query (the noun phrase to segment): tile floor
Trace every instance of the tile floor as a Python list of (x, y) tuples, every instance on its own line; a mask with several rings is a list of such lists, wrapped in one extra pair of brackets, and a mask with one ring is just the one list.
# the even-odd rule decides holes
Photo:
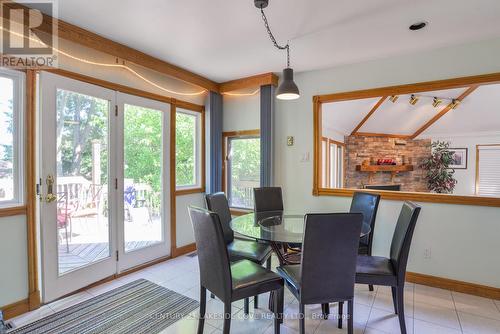
[[(405, 295), (405, 307), (407, 330), (408, 334), (475, 334), (500, 333), (500, 301), (483, 298), (415, 284), (407, 284)], [(97, 295), (138, 278), (144, 278), (199, 301), (199, 290), (198, 265), (196, 257), (183, 256), (128, 275), (44, 306), (39, 309), (13, 319), (13, 324), (18, 327)], [(356, 334), (370, 334), (399, 333), (398, 317), (393, 313), (392, 301), (389, 288), (375, 286), (375, 291), (369, 292), (367, 286), (358, 285), (355, 294), (354, 325)], [(242, 300), (233, 304), (233, 318), (230, 333), (273, 334), (273, 327), (270, 314), (266, 309), (268, 296), (260, 295), (260, 309), (253, 309), (253, 301), (251, 305), (251, 314), (247, 319), (243, 315), (243, 305)], [(347, 333), (346, 328), (340, 330), (336, 328), (337, 319), (320, 320), (316, 318), (321, 312), (319, 304), (306, 307), (306, 333)], [(285, 319), (281, 329), (282, 334), (298, 333), (298, 320), (294, 319), (298, 312), (298, 303), (285, 288)], [(165, 330), (162, 334), (179, 334), (196, 333), (197, 323), (197, 310), (187, 317), (177, 322)], [(222, 333), (222, 322), (215, 319), (206, 319), (204, 333)], [(222, 313), (223, 306), (220, 301), (208, 298), (207, 313)], [(332, 304), (331, 313), (336, 314), (336, 305)]]

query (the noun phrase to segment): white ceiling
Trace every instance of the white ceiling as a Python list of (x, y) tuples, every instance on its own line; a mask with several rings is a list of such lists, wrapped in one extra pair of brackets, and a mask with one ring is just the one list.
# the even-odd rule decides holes
[[(385, 0), (369, 1), (335, 0), (270, 0), (270, 4), (266, 11), (274, 33), (280, 44), (290, 39), (292, 67), (297, 71), (318, 69), (454, 44), (500, 36), (500, 0)], [(285, 66), (285, 54), (273, 48), (265, 30), (258, 10), (254, 7), (253, 0), (156, 0), (142, 1), (120, 0), (63, 0), (58, 2), (59, 17), (66, 21), (179, 66), (200, 74), (219, 82), (270, 71), (279, 72)], [(423, 19), (430, 23), (426, 29), (416, 32), (408, 31), (408, 25)]]
[(377, 98), (361, 99), (358, 100), (344, 101), (332, 103), (327, 103), (322, 105), (322, 117), (323, 127), (327, 127), (344, 135), (350, 134), (353, 130), (375, 105), (380, 98), (378, 96)]
[[(500, 84), (481, 86), (465, 98), (458, 108), (451, 110), (420, 135), (426, 137), (436, 135), (444, 135), (457, 136), (469, 134), (500, 132)], [(417, 104), (413, 106), (409, 104), (410, 95), (401, 95), (397, 101), (393, 103), (387, 99), (358, 131), (362, 132), (411, 135), (444, 108), (449, 102), (445, 101), (437, 108), (432, 107), (432, 96), (444, 98), (457, 98), (466, 88), (446, 90), (419, 93), (420, 99)], [(329, 103), (323, 105), (323, 129), (329, 128), (345, 135), (349, 135), (380, 98), (366, 99)]]
[(494, 132), (500, 132), (500, 84), (494, 85), (481, 86), (464, 100), (462, 104), (456, 109), (449, 112), (445, 115), (437, 122), (432, 125), (423, 135), (459, 134)]

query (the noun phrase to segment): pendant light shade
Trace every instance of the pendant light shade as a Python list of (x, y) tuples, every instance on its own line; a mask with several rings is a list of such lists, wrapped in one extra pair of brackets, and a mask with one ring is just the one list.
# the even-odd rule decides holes
[(297, 86), (293, 80), (293, 68), (285, 68), (283, 71), (283, 81), (279, 86), (276, 93), (276, 98), (283, 100), (292, 100), (296, 99), (300, 97), (299, 90)]

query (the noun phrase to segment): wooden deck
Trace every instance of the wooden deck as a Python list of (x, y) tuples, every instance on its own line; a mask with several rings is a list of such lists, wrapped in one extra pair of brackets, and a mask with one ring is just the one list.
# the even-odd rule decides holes
[[(108, 243), (87, 243), (83, 244), (69, 244), (69, 252), (68, 252), (65, 244), (59, 246), (59, 272), (61, 275), (71, 271), (106, 258), (110, 256)], [(156, 243), (156, 241), (133, 241), (131, 242), (127, 242), (125, 246), (126, 251), (138, 249), (146, 247)]]

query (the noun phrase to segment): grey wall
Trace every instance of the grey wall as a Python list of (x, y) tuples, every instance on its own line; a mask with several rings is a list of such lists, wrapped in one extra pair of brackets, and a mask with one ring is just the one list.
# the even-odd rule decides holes
[(260, 95), (258, 92), (256, 95), (250, 96), (231, 96), (223, 95), (223, 132), (232, 131), (251, 130), (260, 129)]

